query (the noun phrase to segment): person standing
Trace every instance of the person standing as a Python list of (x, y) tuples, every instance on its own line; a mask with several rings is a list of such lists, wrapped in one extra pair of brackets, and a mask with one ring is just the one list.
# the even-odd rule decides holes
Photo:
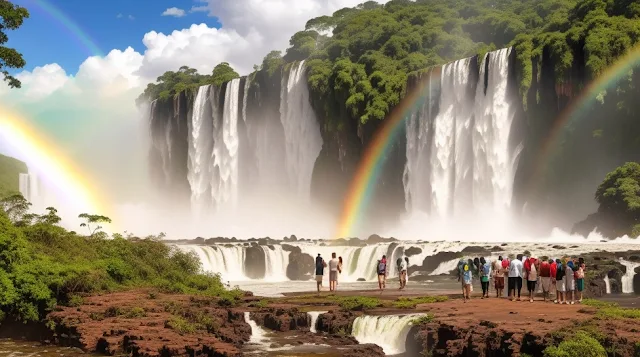
[(566, 302), (568, 304), (575, 304), (575, 283), (574, 268), (573, 261), (569, 260), (566, 264), (565, 281), (565, 285), (567, 297), (565, 298), (565, 302), (569, 296), (571, 300)]
[(338, 275), (339, 260), (336, 257), (336, 252), (332, 253), (332, 258), (329, 262), (329, 268), (330, 272), (329, 276), (330, 286), (330, 291), (335, 291), (337, 287)]
[(550, 267), (551, 287), (550, 295), (552, 292), (555, 296), (553, 303), (558, 303), (558, 295), (556, 278), (557, 272), (557, 265), (555, 261), (551, 258), (549, 260)]
[(584, 263), (580, 263), (579, 267), (576, 272), (576, 289), (578, 293), (578, 302), (582, 302), (583, 297), (584, 283), (585, 271), (586, 267)]
[(464, 289), (463, 288), (464, 294), (464, 302), (466, 303), (470, 298), (471, 289), (473, 272), (471, 264), (467, 263), (463, 266), (463, 272), (462, 277)]
[(503, 259), (501, 255), (497, 258), (499, 259), (494, 262), (494, 266), (492, 270), (494, 278), (494, 284), (496, 291), (496, 297), (498, 298), (502, 296), (504, 288), (504, 274), (505, 270), (502, 266)]
[(544, 260), (540, 262), (539, 276), (540, 274), (540, 281), (542, 289), (544, 302), (546, 303), (548, 296), (550, 300), (551, 278), (551, 268), (550, 261)]
[(324, 268), (328, 267), (324, 260), (321, 256), (321, 254), (317, 254), (319, 255), (316, 258), (316, 263), (315, 261), (316, 267), (315, 271), (317, 286), (317, 291), (320, 292), (321, 290), (323, 278)]
[(527, 288), (529, 292), (529, 301), (533, 304), (535, 293), (538, 277), (538, 268), (537, 263), (538, 265), (537, 259), (533, 257), (529, 257), (527, 261), (529, 262), (528, 266), (528, 270), (526, 274), (527, 278)]
[(556, 273), (555, 278), (556, 282), (557, 300), (557, 304), (564, 304), (566, 301), (566, 295), (565, 268), (560, 259), (556, 259)]
[(407, 276), (407, 264), (405, 260), (401, 257), (402, 258), (398, 258), (397, 262), (399, 275), (399, 279), (400, 285), (399, 290), (403, 290), (406, 286)]
[(386, 255), (383, 255), (382, 259), (378, 261), (376, 269), (377, 269), (377, 273), (380, 292), (384, 290), (386, 286), (387, 264)]
[(467, 263), (465, 262), (464, 258), (461, 258), (457, 266), (457, 276), (458, 280), (461, 284), (461, 285), (463, 297), (464, 299), (466, 295), (465, 292), (465, 285), (463, 276), (464, 274), (464, 267)]
[(482, 294), (482, 299), (489, 298), (489, 291), (491, 271), (491, 264), (486, 261), (484, 257), (480, 257), (480, 277), (483, 295)]
[(522, 277), (523, 275), (523, 264), (521, 260), (523, 255), (519, 255), (511, 261), (509, 268), (509, 296), (512, 301), (516, 301), (516, 297), (515, 296), (517, 291), (517, 301), (522, 301), (521, 300)]

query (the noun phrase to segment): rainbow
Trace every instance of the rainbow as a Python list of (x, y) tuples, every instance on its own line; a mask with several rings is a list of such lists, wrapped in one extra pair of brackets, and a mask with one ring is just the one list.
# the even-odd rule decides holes
[(562, 131), (572, 120), (576, 120), (582, 117), (588, 110), (593, 102), (600, 93), (618, 82), (622, 77), (626, 75), (635, 67), (640, 65), (640, 45), (638, 45), (617, 60), (594, 80), (587, 85), (581, 92), (580, 95), (574, 98), (555, 121), (547, 137), (542, 146), (536, 159), (533, 174), (530, 179), (529, 190), (544, 176), (552, 149), (557, 147)]
[(371, 142), (366, 149), (349, 187), (343, 204), (343, 208), (337, 231), (336, 238), (345, 238), (351, 236), (360, 222), (365, 211), (369, 204), (384, 162), (384, 154), (393, 143), (405, 120), (412, 110), (425, 100), (428, 94), (428, 84), (434, 77), (440, 80), (441, 67), (435, 67), (417, 83), (415, 90), (411, 90), (391, 112), (382, 125), (376, 132)]
[(30, 2), (34, 4), (46, 14), (62, 25), (70, 34), (77, 38), (81, 45), (87, 49), (90, 56), (105, 56), (101, 50), (89, 36), (72, 20), (60, 10), (48, 1), (44, 0), (31, 0)]
[(83, 211), (78, 213), (100, 214), (107, 215), (111, 212), (105, 203), (105, 199), (100, 196), (101, 191), (94, 187), (91, 180), (60, 152), (56, 150), (56, 146), (50, 142), (17, 116), (7, 112), (0, 111), (0, 133), (10, 146), (18, 150), (24, 157), (28, 158), (28, 163), (36, 167), (38, 171), (46, 174), (46, 181), (51, 184), (74, 206)]

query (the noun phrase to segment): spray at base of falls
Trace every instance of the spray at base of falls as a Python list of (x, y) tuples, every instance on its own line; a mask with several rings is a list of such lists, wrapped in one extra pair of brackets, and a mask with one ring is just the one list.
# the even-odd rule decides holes
[(309, 320), (310, 328), (310, 332), (315, 333), (317, 332), (316, 328), (317, 322), (319, 315), (329, 312), (327, 311), (309, 311), (307, 313)]
[(634, 286), (633, 282), (635, 274), (635, 268), (640, 267), (640, 263), (633, 262), (627, 261), (623, 259), (620, 259), (620, 263), (626, 267), (626, 272), (623, 276), (621, 280), (622, 286), (622, 293), (626, 293), (630, 294), (634, 293)]
[(396, 315), (376, 316), (364, 315), (357, 318), (353, 323), (352, 334), (360, 344), (371, 343), (380, 346), (387, 355), (403, 354), (406, 350), (406, 342), (407, 336), (412, 326), (411, 322), (415, 319), (425, 314), (412, 314), (410, 315)]

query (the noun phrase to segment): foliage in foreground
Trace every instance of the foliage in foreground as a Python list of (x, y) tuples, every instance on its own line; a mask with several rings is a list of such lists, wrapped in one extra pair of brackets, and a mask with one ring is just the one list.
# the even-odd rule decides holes
[(553, 346), (547, 347), (544, 351), (544, 357), (607, 357), (607, 353), (605, 349), (597, 340), (593, 338), (587, 333), (583, 331), (577, 331), (577, 333), (571, 338), (561, 342), (557, 347)]
[(228, 305), (234, 303), (241, 294), (239, 290), (227, 290), (217, 275), (202, 274), (201, 263), (197, 256), (166, 245), (153, 236), (143, 239), (114, 235), (114, 239), (105, 239), (104, 235), (84, 236), (66, 230), (39, 217), (28, 222), (19, 216), (14, 216), (12, 221), (5, 212), (0, 212), (0, 320), (10, 317), (20, 321), (39, 321), (58, 304), (78, 305), (79, 295), (143, 287), (155, 287), (164, 292), (194, 294), (218, 297)]

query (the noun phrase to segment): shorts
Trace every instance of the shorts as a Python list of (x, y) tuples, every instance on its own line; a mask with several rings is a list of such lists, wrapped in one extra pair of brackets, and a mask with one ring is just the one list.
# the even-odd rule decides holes
[(378, 282), (381, 283), (385, 282), (386, 277), (385, 274), (378, 274)]
[(316, 281), (321, 283), (323, 280), (323, 275), (316, 275)]
[(577, 290), (581, 292), (584, 290), (584, 280), (582, 277), (581, 279), (577, 279), (576, 283), (577, 287)]
[(566, 291), (574, 291), (575, 289), (575, 283), (573, 279), (572, 279), (565, 282), (565, 287)]
[(400, 272), (399, 277), (400, 281), (406, 281), (407, 279), (407, 272), (408, 271), (404, 270)]
[(566, 291), (566, 287), (565, 280), (563, 279), (556, 281), (556, 286), (557, 292), (563, 293)]
[(329, 278), (330, 282), (337, 281), (338, 279), (338, 272), (336, 271), (330, 271), (330, 273)]
[(505, 282), (504, 281), (504, 277), (495, 277), (494, 280), (494, 284), (496, 289), (504, 289)]
[(529, 292), (535, 292), (536, 285), (537, 281), (535, 280), (532, 281), (528, 280), (527, 281), (527, 288)]
[(542, 277), (540, 278), (542, 290), (544, 292), (549, 292), (551, 288), (551, 278), (549, 277)]

